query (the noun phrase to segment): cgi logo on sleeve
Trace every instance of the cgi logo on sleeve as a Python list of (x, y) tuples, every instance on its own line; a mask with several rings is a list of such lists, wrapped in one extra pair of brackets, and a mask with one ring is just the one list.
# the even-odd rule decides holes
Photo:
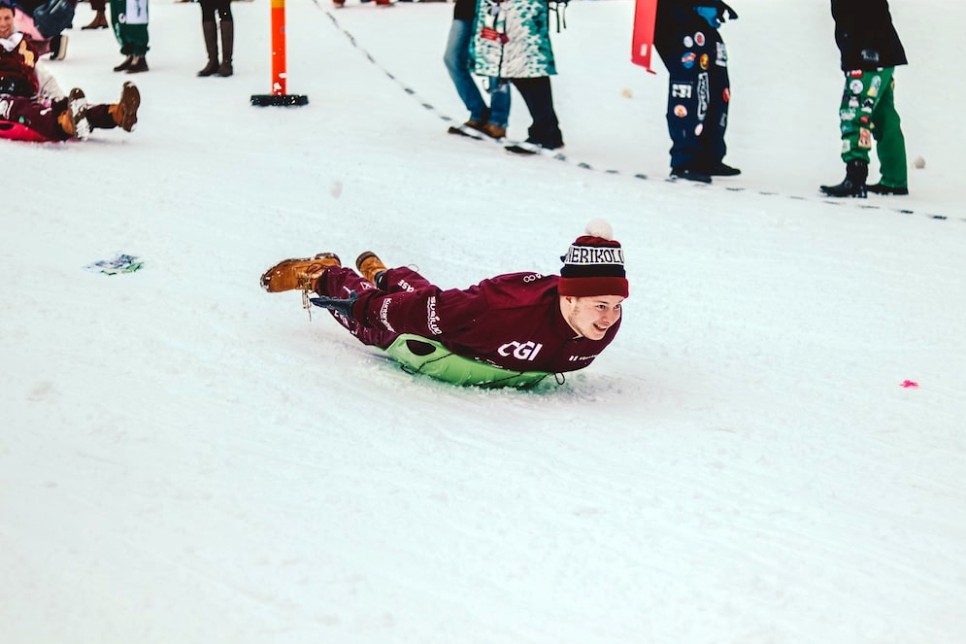
[(499, 355), (507, 357), (512, 355), (515, 359), (533, 361), (544, 345), (530, 341), (522, 343), (516, 341), (512, 341), (501, 346), (498, 350)]

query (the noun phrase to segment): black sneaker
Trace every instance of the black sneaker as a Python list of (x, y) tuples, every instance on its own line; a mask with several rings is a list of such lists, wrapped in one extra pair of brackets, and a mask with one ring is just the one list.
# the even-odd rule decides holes
[(706, 168), (702, 168), (705, 174), (712, 176), (721, 176), (726, 177), (741, 175), (741, 170), (737, 168), (728, 165), (722, 162), (718, 162), (718, 163)]
[(882, 183), (867, 185), (868, 192), (883, 195), (908, 195), (909, 191), (907, 187), (895, 187), (883, 185)]
[(547, 151), (552, 151), (560, 149), (564, 147), (564, 143), (547, 144), (539, 143), (528, 139), (522, 142), (509, 144), (504, 149), (511, 153), (521, 155), (533, 155), (540, 154)]
[(672, 170), (670, 174), (671, 179), (674, 180), (681, 179), (703, 183), (711, 183), (712, 180), (710, 175), (685, 167), (679, 167)]

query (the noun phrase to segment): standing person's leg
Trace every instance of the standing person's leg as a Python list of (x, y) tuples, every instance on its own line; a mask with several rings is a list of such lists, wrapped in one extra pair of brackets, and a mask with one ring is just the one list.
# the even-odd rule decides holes
[(217, 72), (220, 77), (228, 77), (233, 75), (233, 53), (234, 29), (233, 16), (231, 10), (230, 0), (218, 0), (217, 10), (219, 17), (219, 26), (221, 34), (222, 54), (222, 60)]
[[(868, 174), (869, 157), (873, 142), (872, 129), (872, 116), (881, 98), (884, 85), (882, 71), (866, 71), (856, 70), (845, 73), (845, 83), (839, 111), (842, 146), (841, 157), (846, 165), (846, 177), (840, 184), (820, 186), (820, 190), (828, 196), (865, 198), (867, 194), (866, 182)], [(887, 77), (891, 81), (891, 71)]]
[(528, 108), (533, 122), (529, 128), (527, 142), (550, 150), (564, 147), (562, 135), (554, 108), (550, 80), (548, 76), (532, 78), (514, 78), (510, 80), (520, 93)]
[(218, 44), (218, 31), (215, 14), (216, 4), (216, 0), (200, 0), (203, 36), (208, 59), (206, 65), (196, 75), (200, 77), (208, 77), (213, 75), (217, 72), (219, 67)]
[(91, 23), (82, 27), (82, 30), (108, 28), (109, 24), (107, 20), (106, 13), (107, 0), (91, 0), (90, 5), (91, 9), (95, 12), (95, 16)]
[[(126, 69), (126, 73), (138, 73), (150, 71), (145, 57), (149, 49), (148, 17), (149, 18), (148, 0), (125, 0), (124, 4), (123, 15), (120, 19), (123, 23), (119, 31), (123, 45), (127, 47), (128, 53), (132, 55), (131, 63)], [(111, 0), (113, 4), (117, 0)]]
[(444, 62), (458, 94), (464, 105), (470, 114), (469, 121), (465, 124), (477, 130), (486, 123), (489, 115), (489, 111), (477, 86), (470, 72), (469, 44), (473, 34), (473, 22), (469, 20), (453, 19), (444, 54)]
[(120, 46), (120, 53), (125, 57), (124, 61), (112, 69), (116, 72), (127, 70), (132, 65), (134, 54), (132, 48), (126, 41), (124, 35), (124, 31), (123, 17), (126, 10), (126, 0), (110, 0), (111, 23), (115, 37)]
[(665, 44), (657, 50), (669, 74), (666, 119), (671, 142), (670, 155), (671, 176), (706, 183), (712, 179), (697, 167), (701, 162), (701, 148), (699, 136), (703, 131), (710, 93), (708, 74), (700, 69), (701, 55), (707, 56), (706, 60), (710, 63), (710, 56), (701, 50), (705, 43), (696, 44), (691, 34), (669, 40), (673, 47)]
[(505, 79), (489, 77), (490, 109), (487, 133), (496, 138), (502, 138), (505, 134), (508, 123), (511, 99), (510, 84)]
[[(882, 96), (872, 115), (873, 135), (876, 141), (877, 155), (880, 163), (881, 179), (880, 183), (869, 187), (870, 191), (882, 194), (908, 194), (908, 169), (904, 137), (901, 127), (901, 120), (895, 108), (894, 99), (894, 76), (887, 79), (883, 76)], [(892, 76), (894, 69), (882, 70)]]
[(131, 64), (126, 71), (128, 73), (137, 73), (150, 71), (146, 59), (146, 54), (149, 49), (149, 37), (147, 23), (143, 24), (130, 24), (123, 27), (125, 42), (134, 55)]
[(727, 152), (725, 137), (728, 123), (728, 115), (731, 97), (729, 76), (727, 66), (727, 51), (724, 43), (716, 32), (712, 32), (712, 42), (709, 53), (711, 59), (708, 68), (709, 91), (707, 112), (700, 137), (702, 156), (700, 170), (710, 176), (734, 176), (740, 174), (739, 170), (723, 163), (723, 159)]

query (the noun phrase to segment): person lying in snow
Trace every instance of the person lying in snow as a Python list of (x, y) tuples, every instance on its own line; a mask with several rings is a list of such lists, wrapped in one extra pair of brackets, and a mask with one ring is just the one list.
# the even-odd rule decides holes
[(137, 87), (132, 83), (124, 83), (118, 103), (89, 105), (82, 90), (75, 87), (66, 98), (56, 80), (38, 60), (39, 55), (29, 36), (15, 30), (14, 23), (15, 8), (4, 1), (0, 0), (0, 138), (36, 141), (62, 141), (73, 138), (85, 139), (93, 128), (108, 129), (119, 127), (130, 133), (136, 124), (140, 97)]
[(268, 269), (261, 277), (261, 287), (271, 293), (300, 289), (306, 301), (330, 310), (334, 318), (364, 344), (379, 347), (411, 373), (422, 373), (453, 384), (493, 387), (533, 387), (549, 375), (585, 369), (611, 343), (619, 330), (624, 299), (629, 295), (621, 244), (614, 240), (610, 225), (597, 219), (569, 247), (560, 276), (523, 272), (496, 276), (466, 289), (442, 290), (408, 267), (388, 268), (372, 251), (363, 252), (355, 262), (359, 272), (342, 266), (338, 256), (328, 252), (304, 259), (287, 259)]

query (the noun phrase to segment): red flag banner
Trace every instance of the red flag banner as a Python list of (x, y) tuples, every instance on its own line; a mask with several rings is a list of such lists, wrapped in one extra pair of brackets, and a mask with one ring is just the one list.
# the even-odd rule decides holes
[(635, 0), (635, 11), (631, 58), (632, 63), (643, 67), (650, 73), (655, 73), (651, 66), (653, 47), (657, 5), (658, 0)]

